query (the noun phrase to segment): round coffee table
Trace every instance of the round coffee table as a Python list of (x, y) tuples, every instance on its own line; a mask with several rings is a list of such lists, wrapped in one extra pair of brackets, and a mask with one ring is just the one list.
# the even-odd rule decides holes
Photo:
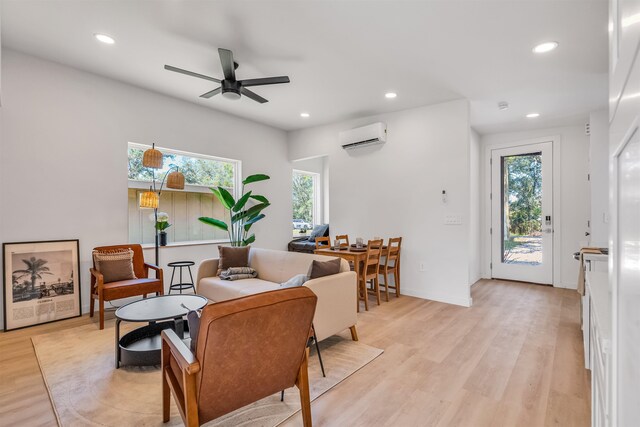
[[(177, 295), (173, 294), (147, 298), (129, 303), (117, 309), (115, 313), (116, 319), (116, 357), (115, 362), (116, 368), (125, 365), (147, 366), (160, 364), (161, 358), (161, 331), (170, 328), (174, 330), (178, 336), (185, 340), (189, 338), (188, 330), (185, 326), (183, 318), (189, 311), (201, 309), (207, 305), (208, 299), (199, 295)], [(136, 329), (120, 337), (120, 325), (121, 321), (134, 322), (148, 322), (148, 325)]]

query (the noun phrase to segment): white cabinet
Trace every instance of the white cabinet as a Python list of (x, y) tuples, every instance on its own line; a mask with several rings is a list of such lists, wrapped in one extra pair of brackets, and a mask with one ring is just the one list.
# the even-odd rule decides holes
[(592, 403), (592, 426), (602, 427), (611, 425), (610, 414), (611, 394), (610, 390), (611, 356), (611, 292), (608, 280), (608, 273), (600, 271), (588, 271), (586, 275), (586, 285), (589, 297), (589, 357), (591, 373)]

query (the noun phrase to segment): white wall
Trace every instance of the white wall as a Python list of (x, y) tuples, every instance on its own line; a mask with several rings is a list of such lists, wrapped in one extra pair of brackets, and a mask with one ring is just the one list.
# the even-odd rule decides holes
[[(583, 125), (486, 135), (481, 136), (482, 151), (481, 172), (485, 178), (489, 165), (486, 146), (506, 144), (538, 138), (557, 137), (557, 144), (554, 144), (554, 192), (557, 188), (560, 194), (554, 194), (554, 286), (570, 288), (576, 288), (578, 271), (578, 265), (571, 255), (587, 243), (585, 235), (590, 209), (588, 202), (588, 183), (587, 178), (588, 168), (589, 138), (585, 133)], [(483, 179), (481, 198), (482, 209), (481, 222), (482, 257), (483, 277), (491, 277), (489, 265), (491, 254), (489, 227), (489, 192)]]
[[(12, 184), (1, 186), (0, 235), (5, 242), (80, 238), (80, 245), (83, 306), (88, 307), (88, 270), (93, 246), (127, 242), (127, 142), (152, 143), (191, 152), (213, 155), (242, 160), (242, 174), (265, 173), (272, 177), (271, 181), (255, 184), (254, 188), (269, 197), (273, 205), (266, 210), (267, 218), (256, 226), (257, 246), (285, 249), (291, 233), (291, 165), (287, 158), (286, 133), (280, 130), (67, 67), (9, 50), (3, 50), (2, 72), (3, 86), (2, 127), (2, 158), (0, 166), (0, 181)], [(161, 253), (162, 264), (183, 258), (197, 261), (218, 254), (214, 245), (182, 248), (162, 248)]]
[(470, 194), (469, 217), (469, 283), (473, 284), (481, 278), (481, 253), (480, 230), (481, 207), (480, 200), (481, 184), (480, 165), (481, 151), (480, 136), (475, 130), (471, 129), (469, 141), (469, 182)]
[(590, 245), (601, 247), (608, 247), (609, 233), (609, 134), (608, 111), (604, 110), (590, 114), (590, 126), (591, 130), (589, 150), (590, 190), (591, 188), (590, 201), (590, 218), (591, 228)]
[[(351, 238), (360, 237), (368, 239), (378, 235), (385, 238), (403, 236), (402, 259), (402, 293), (462, 305), (470, 305), (469, 274), (469, 108), (466, 99), (441, 104), (353, 120), (289, 133), (289, 156), (291, 160), (327, 155), (331, 170), (329, 178), (330, 192), (329, 202), (331, 235), (349, 234)], [(388, 127), (388, 139), (386, 144), (347, 152), (340, 147), (338, 135), (341, 131), (379, 121), (385, 122)], [(463, 225), (449, 226), (443, 224), (444, 214), (460, 214)], [(444, 188), (448, 194), (448, 203), (442, 204), (441, 192)], [(424, 264), (424, 271), (420, 271), (420, 264)]]

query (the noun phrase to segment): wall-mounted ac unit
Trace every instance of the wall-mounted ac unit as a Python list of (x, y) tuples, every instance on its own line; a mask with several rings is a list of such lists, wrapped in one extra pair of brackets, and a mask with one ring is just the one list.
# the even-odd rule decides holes
[(387, 128), (385, 123), (379, 122), (370, 125), (340, 132), (339, 136), (341, 147), (347, 150), (368, 146), (385, 143), (387, 134)]

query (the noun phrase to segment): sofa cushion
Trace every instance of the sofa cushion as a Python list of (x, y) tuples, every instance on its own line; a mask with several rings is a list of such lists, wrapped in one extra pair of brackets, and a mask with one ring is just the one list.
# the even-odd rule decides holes
[(280, 289), (280, 284), (256, 278), (245, 279), (237, 281), (229, 281), (223, 280), (218, 277), (211, 277), (201, 279), (198, 286), (198, 294), (205, 296), (211, 300), (216, 302), (229, 300), (252, 294)]
[(306, 274), (299, 274), (295, 276), (283, 283), (281, 283), (281, 288), (289, 288), (302, 286), (309, 278)]
[(133, 262), (133, 250), (128, 249), (104, 250), (94, 250), (93, 253), (94, 264), (96, 268), (103, 276), (103, 282), (106, 283), (116, 282), (124, 280), (133, 280), (138, 278), (134, 275)]
[(218, 277), (222, 271), (232, 267), (249, 267), (249, 260), (250, 246), (240, 247), (218, 246), (219, 252), (219, 256)]
[(328, 224), (322, 224), (324, 225), (319, 225), (315, 226), (308, 238), (308, 241), (312, 241), (315, 242), (316, 237), (325, 237), (327, 234), (329, 226)]
[(341, 258), (337, 258), (327, 261), (313, 260), (310, 268), (309, 277), (310, 279), (314, 279), (335, 274), (340, 273), (341, 262)]

